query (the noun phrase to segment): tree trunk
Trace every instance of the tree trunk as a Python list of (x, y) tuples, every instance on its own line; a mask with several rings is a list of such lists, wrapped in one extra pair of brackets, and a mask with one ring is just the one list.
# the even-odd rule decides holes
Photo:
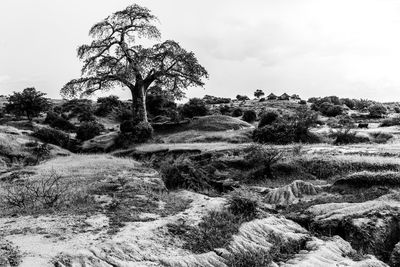
[(146, 105), (146, 101), (145, 86), (140, 84), (136, 84), (131, 90), (132, 96), (132, 103), (133, 121), (138, 122), (136, 123), (143, 122), (148, 122), (147, 116)]

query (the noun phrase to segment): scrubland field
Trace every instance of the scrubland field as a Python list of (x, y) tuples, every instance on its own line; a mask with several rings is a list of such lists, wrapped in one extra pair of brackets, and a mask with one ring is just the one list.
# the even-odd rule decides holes
[(115, 102), (79, 100), (53, 102), (51, 110), (29, 121), (23, 115), (17, 116), (3, 112), (0, 121), (0, 266), (172, 266), (176, 267), (207, 266), (223, 267), (270, 266), (400, 266), (400, 112), (400, 106), (395, 103), (380, 104), (372, 101), (341, 99), (328, 97), (307, 100), (249, 100), (218, 103), (198, 99), (181, 106), (161, 104), (149, 106), (149, 119), (154, 130), (150, 138), (142, 138), (143, 132), (138, 130), (133, 137), (127, 134), (124, 123), (129, 116), (129, 104), (119, 100)]

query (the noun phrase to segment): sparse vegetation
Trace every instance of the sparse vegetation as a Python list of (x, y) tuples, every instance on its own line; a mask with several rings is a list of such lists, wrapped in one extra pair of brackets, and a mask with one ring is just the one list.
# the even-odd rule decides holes
[(353, 144), (358, 143), (369, 142), (369, 138), (367, 137), (362, 136), (358, 136), (357, 133), (349, 128), (344, 128), (346, 129), (339, 129), (335, 131), (331, 131), (330, 137), (331, 136), (334, 140), (334, 144)]
[(70, 190), (70, 185), (64, 181), (60, 175), (53, 171), (47, 175), (37, 179), (31, 180), (27, 177), (21, 177), (19, 180), (5, 186), (5, 194), (1, 196), (2, 202), (11, 209), (15, 209), (19, 212), (26, 213), (31, 212), (36, 210), (57, 208), (62, 205), (66, 205), (70, 201), (73, 194)]

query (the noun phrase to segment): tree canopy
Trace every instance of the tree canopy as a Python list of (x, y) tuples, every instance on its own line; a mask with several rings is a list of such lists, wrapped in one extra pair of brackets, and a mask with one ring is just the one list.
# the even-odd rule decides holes
[(39, 91), (32, 87), (33, 88), (27, 88), (20, 92), (15, 92), (8, 97), (8, 102), (5, 106), (5, 110), (10, 113), (12, 113), (18, 116), (26, 116), (30, 121), (34, 117), (38, 116), (41, 112), (45, 111), (50, 107), (50, 103), (48, 99), (44, 97), (46, 94)]
[(98, 91), (108, 90), (118, 86), (128, 87), (132, 94), (132, 103), (133, 113), (138, 121), (147, 121), (147, 116), (145, 104), (145, 97), (150, 86), (155, 84), (168, 91), (176, 98), (183, 98), (185, 88), (193, 86), (204, 86), (203, 78), (208, 78), (208, 74), (205, 68), (200, 65), (193, 52), (188, 52), (173, 40), (168, 40), (146, 47), (138, 42), (143, 39), (159, 40), (161, 36), (160, 30), (154, 25), (158, 20), (147, 8), (134, 4), (121, 11), (116, 12), (93, 26), (88, 33), (93, 40), (90, 44), (81, 45), (78, 49), (78, 57), (83, 61), (83, 65), (80, 78), (71, 80), (61, 90), (61, 94), (66, 97), (74, 97), (78, 95), (90, 95)]

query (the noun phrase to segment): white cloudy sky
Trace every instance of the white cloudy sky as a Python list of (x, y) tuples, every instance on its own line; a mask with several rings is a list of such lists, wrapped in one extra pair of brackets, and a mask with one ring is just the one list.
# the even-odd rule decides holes
[[(187, 92), (190, 97), (208, 94), (233, 97), (238, 93), (252, 95), (255, 89), (262, 89), (268, 93), (296, 93), (305, 98), (312, 96), (335, 95), (346, 97), (377, 99), (383, 101), (400, 101), (400, 1), (394, 0), (206, 0), (199, 1), (187, 0), (107, 0), (0, 0), (0, 94), (7, 94), (32, 85), (54, 98), (59, 98), (59, 90), (69, 79), (78, 77), (81, 65), (76, 56), (76, 47), (89, 41), (87, 34), (90, 26), (113, 12), (135, 3), (148, 7), (159, 17), (163, 39), (174, 39), (187, 49), (195, 52), (201, 62), (211, 74), (204, 89), (196, 88)], [(130, 94), (116, 89), (114, 93), (126, 98)]]

